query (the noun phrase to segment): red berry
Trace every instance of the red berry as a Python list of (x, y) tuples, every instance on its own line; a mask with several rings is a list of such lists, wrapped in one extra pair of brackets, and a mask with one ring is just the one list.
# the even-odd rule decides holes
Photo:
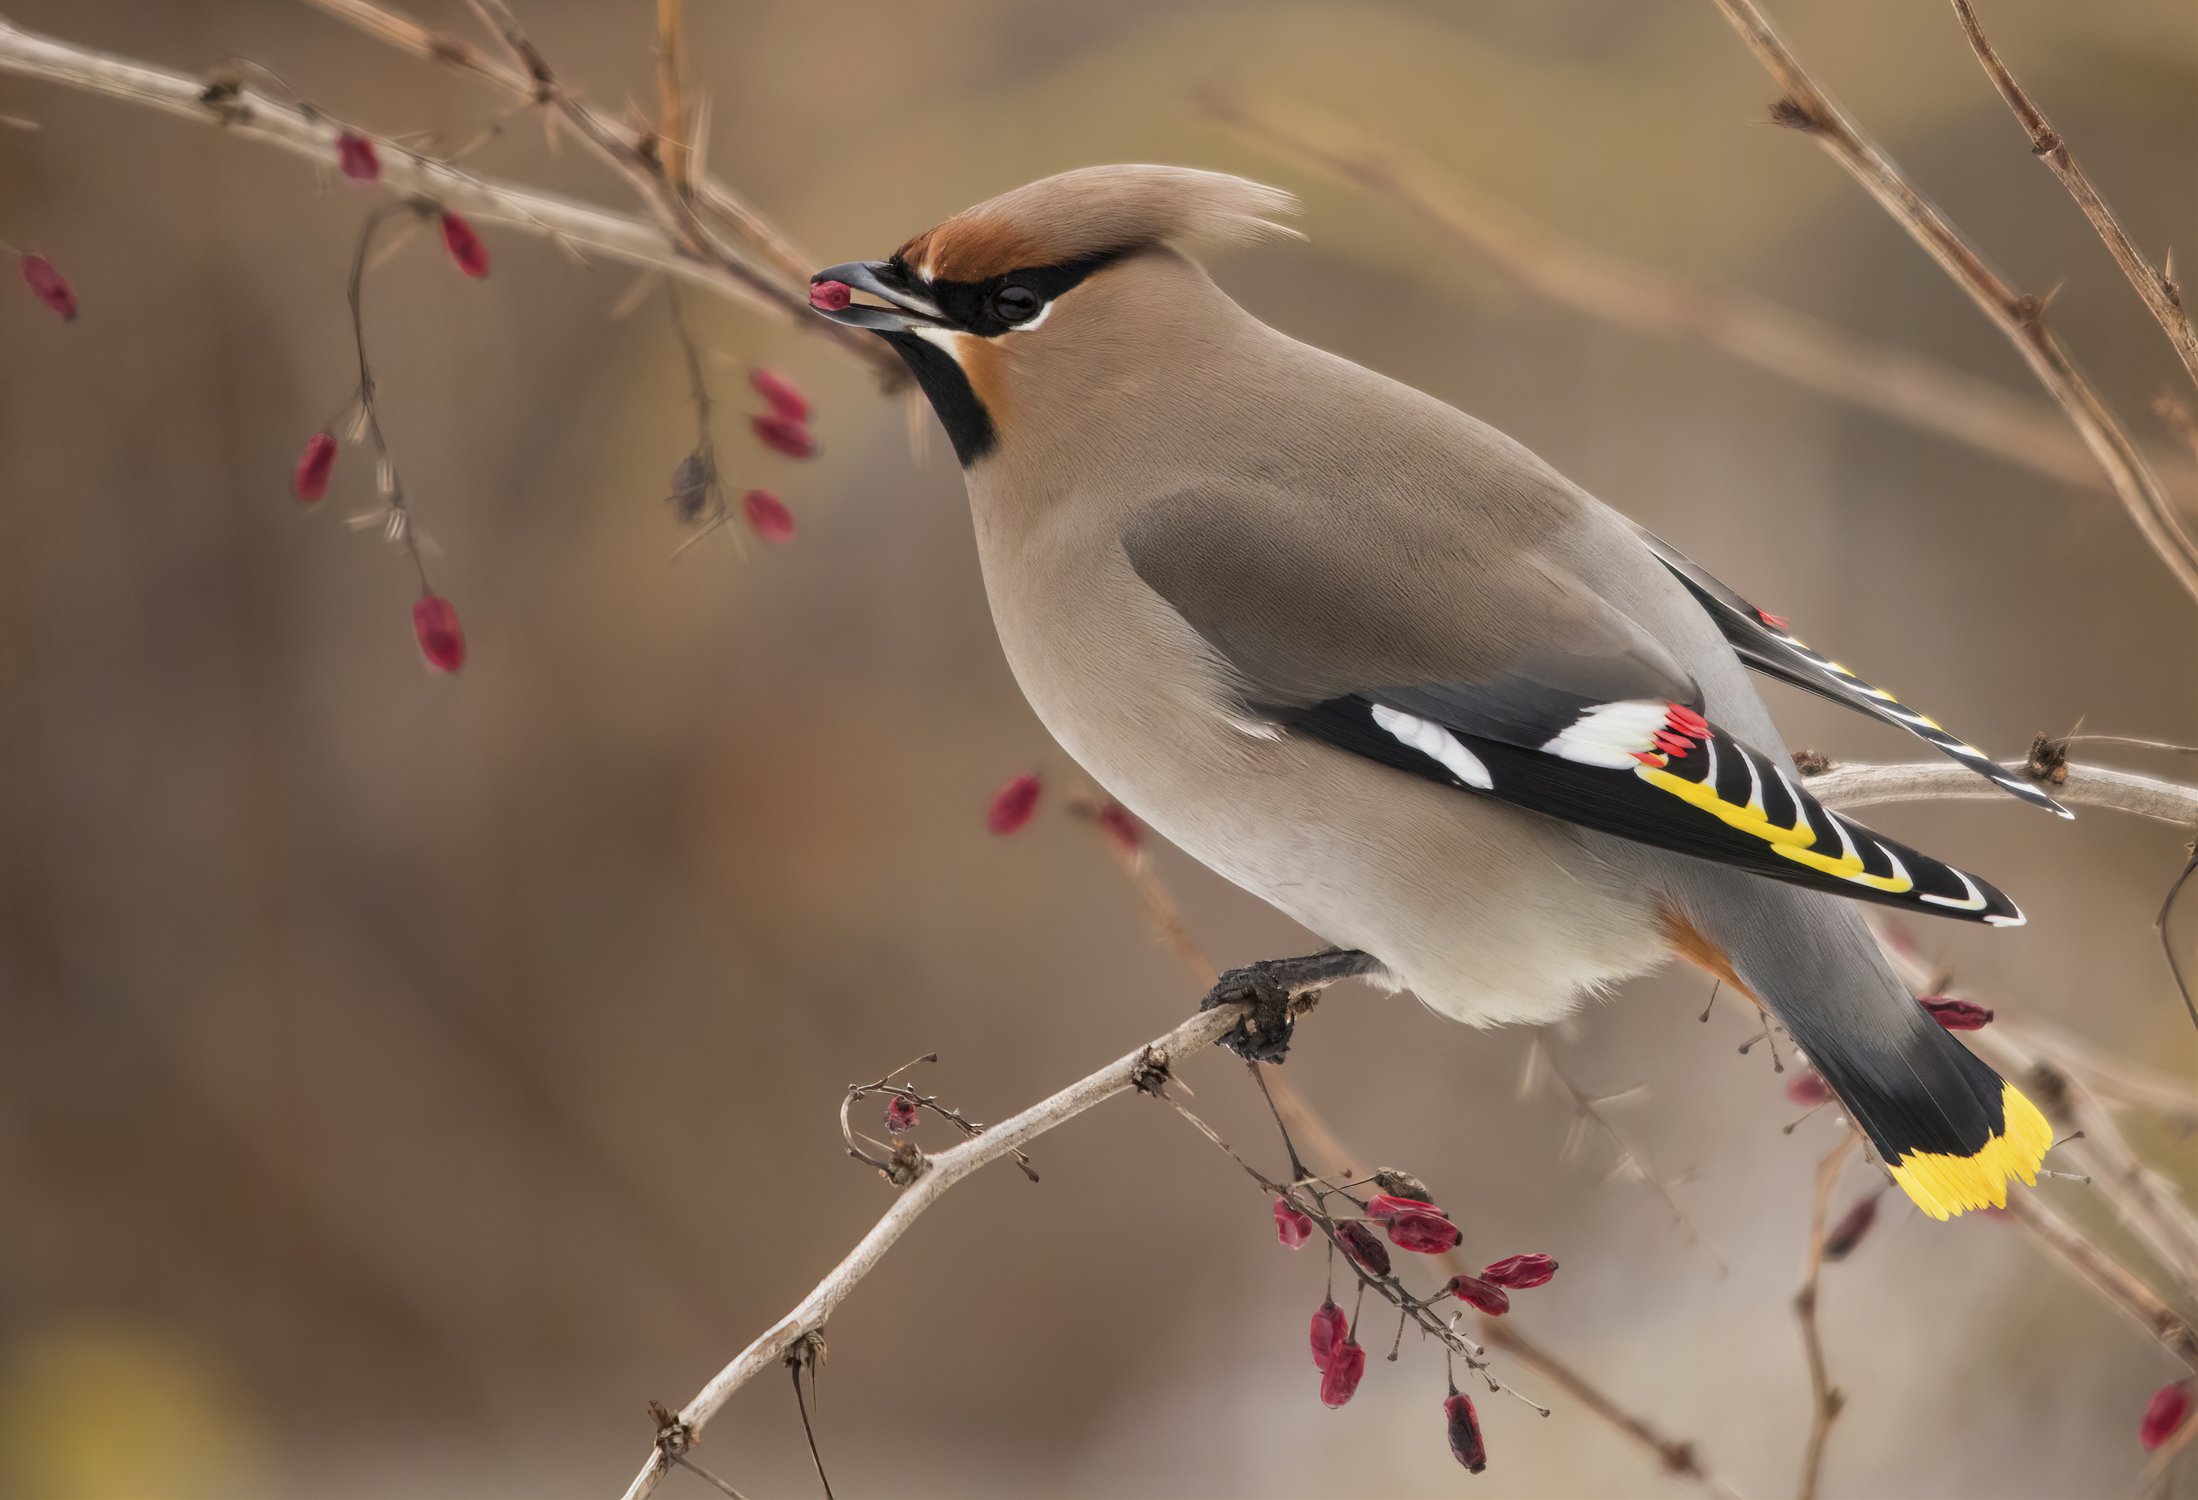
[(66, 321), (72, 321), (77, 317), (78, 301), (71, 285), (46, 256), (26, 253), (19, 258), (19, 271), (24, 281), (43, 302)]
[(300, 502), (310, 504), (323, 498), (328, 489), (333, 467), (338, 455), (338, 444), (330, 433), (323, 431), (311, 435), (295, 465), (292, 495)]
[(752, 387), (766, 402), (775, 414), (795, 423), (805, 422), (811, 413), (811, 404), (805, 395), (783, 374), (767, 368), (758, 368), (751, 371), (749, 379)]
[(1312, 1236), (1315, 1226), (1312, 1219), (1290, 1203), (1288, 1199), (1279, 1197), (1274, 1202), (1273, 1211), (1280, 1243), (1285, 1247), (1294, 1249), (1302, 1247)]
[(844, 283), (832, 280), (811, 283), (808, 295), (810, 306), (821, 311), (837, 311), (846, 308), (852, 300), (852, 289)]
[(1385, 1222), (1402, 1213), (1411, 1212), (1427, 1213), (1448, 1219), (1447, 1212), (1431, 1202), (1383, 1192), (1375, 1195), (1369, 1202), (1366, 1209), (1367, 1217)]
[(1482, 1274), (1485, 1280), (1510, 1289), (1526, 1289), (1541, 1286), (1551, 1280), (1559, 1265), (1549, 1254), (1529, 1253), (1506, 1257), (1485, 1267)]
[(1989, 1008), (1970, 1001), (1941, 996), (1919, 997), (1919, 1002), (1947, 1031), (1971, 1031), (1981, 1029), (1992, 1022), (1996, 1013)]
[(1438, 1213), (1420, 1210), (1407, 1210), (1396, 1214), (1387, 1221), (1387, 1231), (1390, 1241), (1400, 1249), (1420, 1254), (1442, 1254), (1455, 1247), (1462, 1237), (1457, 1227)]
[(1377, 1277), (1389, 1275), (1391, 1262), (1387, 1249), (1362, 1222), (1347, 1220), (1337, 1226), (1337, 1233), (1346, 1255), (1368, 1274)]
[(458, 214), (445, 210), (441, 216), (441, 228), (446, 248), (460, 270), (468, 276), (476, 279), (485, 277), (489, 271), (489, 259), (485, 246), (471, 225)]
[(1444, 1403), (1450, 1448), (1459, 1463), (1476, 1475), (1486, 1468), (1486, 1452), (1475, 1409), (1470, 1397), (1453, 1389)]
[(780, 543), (791, 541), (795, 533), (795, 520), (789, 508), (768, 490), (754, 489), (746, 492), (742, 498), (743, 515), (752, 531), (765, 542)]
[(1857, 1202), (1834, 1226), (1826, 1235), (1823, 1246), (1824, 1259), (1838, 1262), (1853, 1252), (1874, 1224), (1877, 1213), (1877, 1199), (1874, 1194)]
[(2161, 1447), (2181, 1426), (2189, 1411), (2190, 1399), (2188, 1382), (2178, 1381), (2164, 1385), (2154, 1393), (2145, 1410), (2140, 1429), (2140, 1443), (2148, 1453)]
[(885, 1127), (890, 1134), (897, 1136), (906, 1134), (915, 1128), (919, 1120), (918, 1106), (905, 1096), (896, 1094), (889, 1097), (885, 1107), (884, 1116)]
[(1482, 1278), (1464, 1274), (1452, 1277), (1447, 1289), (1454, 1295), (1486, 1314), (1499, 1317), (1509, 1310), (1509, 1296), (1502, 1287)]
[(1830, 1102), (1834, 1096), (1822, 1075), (1813, 1071), (1798, 1073), (1788, 1084), (1785, 1091), (1787, 1102), (1805, 1108), (1814, 1108)]
[(751, 416), (751, 425), (759, 440), (772, 450), (792, 458), (803, 459), (814, 457), (818, 450), (814, 437), (803, 422), (785, 417), (775, 412), (766, 412)]
[(1009, 835), (1018, 832), (1030, 822), (1038, 807), (1043, 791), (1043, 782), (1038, 774), (1026, 772), (1011, 779), (995, 796), (988, 809), (986, 822), (989, 831), (996, 835)]
[(1339, 1408), (1347, 1403), (1355, 1393), (1364, 1373), (1366, 1362), (1365, 1349), (1352, 1339), (1348, 1339), (1337, 1347), (1322, 1375), (1319, 1398), (1330, 1408)]
[(1346, 1341), (1348, 1330), (1347, 1320), (1341, 1309), (1330, 1299), (1326, 1299), (1312, 1317), (1309, 1333), (1313, 1363), (1318, 1370), (1327, 1371), (1335, 1353)]
[(337, 136), (336, 147), (339, 166), (344, 176), (357, 181), (372, 182), (380, 179), (381, 169), (377, 148), (372, 141), (353, 132), (345, 131)]
[(424, 658), (433, 669), (446, 673), (455, 673), (463, 666), (466, 653), (465, 641), (456, 612), (448, 600), (432, 593), (424, 593), (414, 604), (412, 614), (415, 635)]
[(1144, 829), (1140, 821), (1118, 802), (1109, 800), (1097, 812), (1095, 821), (1121, 854), (1128, 856), (1137, 854), (1142, 848)]

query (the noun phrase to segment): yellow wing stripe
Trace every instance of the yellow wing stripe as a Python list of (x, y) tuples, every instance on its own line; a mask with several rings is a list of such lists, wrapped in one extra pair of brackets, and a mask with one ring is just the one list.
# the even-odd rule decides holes
[(1636, 766), (1636, 774), (1647, 782), (1714, 816), (1730, 826), (1769, 843), (1778, 854), (1826, 874), (1891, 894), (1903, 894), (1914, 888), (1913, 879), (1905, 874), (1879, 875), (1869, 872), (1860, 854), (1827, 855), (1814, 849), (1817, 833), (1810, 825), (1805, 811), (1796, 806), (1797, 824), (1791, 828), (1769, 821), (1759, 801), (1742, 807), (1721, 797), (1712, 785), (1679, 777), (1660, 767), (1643, 764)]
[(1889, 1167), (1894, 1180), (1924, 1212), (1939, 1221), (1981, 1207), (2005, 1208), (2010, 1177), (2032, 1186), (2053, 1136), (2050, 1125), (2036, 1106), (2011, 1084), (2002, 1085), (2003, 1128), (1971, 1156), (1921, 1152), (1905, 1155)]

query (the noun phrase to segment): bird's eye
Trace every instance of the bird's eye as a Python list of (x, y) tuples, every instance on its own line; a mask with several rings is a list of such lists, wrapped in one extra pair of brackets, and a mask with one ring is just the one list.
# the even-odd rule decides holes
[(1026, 323), (1036, 316), (1041, 306), (1039, 297), (1027, 287), (1012, 284), (1003, 287), (994, 293), (990, 301), (990, 311), (1003, 322), (1012, 325)]

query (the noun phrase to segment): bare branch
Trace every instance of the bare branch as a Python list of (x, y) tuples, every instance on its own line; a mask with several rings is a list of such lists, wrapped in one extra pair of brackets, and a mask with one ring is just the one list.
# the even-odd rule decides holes
[(1857, 1137), (1851, 1128), (1820, 1161), (1816, 1175), (1803, 1279), (1794, 1299), (1795, 1314), (1800, 1324), (1812, 1390), (1813, 1415), (1797, 1489), (1798, 1500), (1815, 1500), (1819, 1487), (1823, 1458), (1831, 1429), (1846, 1404), (1844, 1395), (1832, 1382), (1823, 1344), (1819, 1312), (1819, 1299), (1830, 1200), (1842, 1166)]
[[(1909, 764), (1840, 766), (1808, 778), (1808, 790), (1822, 802), (1843, 810), (1894, 802), (2007, 799), (2007, 793), (1950, 760)], [(2106, 767), (2070, 765), (2064, 768), (2065, 779), (2051, 785), (2052, 794), (2064, 803), (2108, 809), (2187, 827), (2198, 823), (2198, 786)], [(2026, 762), (2003, 762), (2010, 771), (2025, 772)]]
[[(1871, 341), (1772, 300), (1735, 288), (1695, 282), (1552, 231), (1421, 157), (1346, 122), (1300, 106), (1233, 92), (1208, 94), (1206, 107), (1255, 145), (1283, 159), (1400, 205), (1490, 260), (1497, 269), (1533, 293), (1622, 327), (1672, 339), (1690, 339), (1815, 390), (2069, 484), (2111, 493), (2111, 488), (2083, 440), (2053, 419), (2052, 408), (1926, 356)], [(2177, 461), (2179, 475), (2198, 478), (2187, 461)]]
[(2009, 338), (2050, 394), (2063, 406), (2149, 545), (2194, 599), (2198, 599), (2198, 545), (2144, 458), (2045, 322), (2044, 300), (2017, 292), (1879, 149), (1871, 143), (1799, 63), (1753, 0), (1714, 1), (1785, 94), (1773, 107), (1772, 120), (1811, 136), (1899, 222)]
[(2198, 382), (2198, 337), (2182, 305), (2179, 289), (2167, 274), (2135, 247), (2119, 220), (2070, 153), (2064, 141), (2011, 74), (1985, 36), (1969, 0), (1952, 0), (1954, 12), (1985, 72), (2029, 135), (2031, 153), (2042, 160), (2067, 190), (2161, 326), (2194, 382)]

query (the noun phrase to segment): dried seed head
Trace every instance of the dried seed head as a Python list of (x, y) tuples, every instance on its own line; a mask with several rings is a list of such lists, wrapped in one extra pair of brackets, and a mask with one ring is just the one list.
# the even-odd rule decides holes
[(1402, 1213), (1413, 1212), (1426, 1213), (1446, 1218), (1448, 1213), (1427, 1199), (1400, 1195), (1384, 1191), (1374, 1196), (1365, 1208), (1368, 1217), (1385, 1223)]
[(808, 295), (810, 305), (817, 310), (830, 312), (845, 309), (852, 301), (852, 289), (844, 283), (829, 280), (811, 284)]
[(1344, 1312), (1329, 1297), (1312, 1316), (1310, 1328), (1310, 1342), (1313, 1365), (1323, 1371), (1327, 1370), (1335, 1353), (1345, 1343), (1348, 1333), (1348, 1324)]
[(1919, 997), (1919, 1003), (1948, 1031), (1971, 1031), (1981, 1029), (1993, 1021), (1995, 1014), (1992, 1009), (1970, 1001), (1943, 996)]
[(1274, 1202), (1273, 1211), (1280, 1243), (1287, 1248), (1301, 1248), (1312, 1236), (1315, 1226), (1311, 1218), (1293, 1205), (1287, 1198), (1278, 1197)]
[(2145, 1451), (2155, 1451), (2163, 1445), (2183, 1423), (2190, 1409), (2190, 1396), (2188, 1382), (2177, 1381), (2164, 1385), (2153, 1394), (2145, 1410), (2140, 1429), (2140, 1442)]
[(1508, 1294), (1502, 1287), (1482, 1278), (1466, 1274), (1460, 1274), (1452, 1278), (1447, 1287), (1450, 1293), (1484, 1313), (1493, 1316), (1501, 1316), (1509, 1310), (1510, 1304)]
[(322, 430), (310, 437), (295, 465), (293, 480), (293, 497), (300, 502), (308, 504), (321, 500), (327, 492), (334, 464), (338, 455), (338, 444), (330, 433)]
[(1028, 824), (1037, 811), (1043, 790), (1043, 783), (1039, 774), (1026, 772), (1014, 777), (997, 792), (987, 811), (986, 823), (990, 832), (996, 835), (1010, 835), (1018, 832)]
[(1393, 1215), (1386, 1224), (1389, 1240), (1400, 1249), (1420, 1254), (1442, 1254), (1455, 1247), (1462, 1237), (1457, 1227), (1440, 1213), (1409, 1209)]
[(791, 510), (769, 490), (751, 489), (742, 496), (742, 515), (752, 531), (765, 542), (780, 543), (791, 541), (795, 533), (795, 522)]
[(446, 248), (459, 269), (466, 275), (476, 279), (485, 277), (489, 270), (489, 260), (485, 246), (471, 225), (458, 214), (446, 210), (441, 215), (440, 223)]
[(668, 501), (681, 521), (690, 524), (697, 522), (710, 510), (718, 483), (718, 476), (713, 456), (699, 446), (681, 461), (674, 474)]
[(1486, 1280), (1510, 1289), (1526, 1289), (1541, 1286), (1551, 1280), (1559, 1264), (1549, 1255), (1541, 1253), (1528, 1253), (1506, 1257), (1485, 1267), (1482, 1275)]
[(381, 177), (381, 165), (375, 144), (369, 139), (350, 130), (337, 135), (336, 146), (339, 167), (345, 177), (362, 182), (375, 182)]
[(1368, 1274), (1377, 1277), (1387, 1276), (1391, 1268), (1391, 1260), (1386, 1248), (1363, 1223), (1351, 1219), (1336, 1226), (1339, 1240), (1347, 1256)]
[(1877, 1214), (1877, 1196), (1873, 1194), (1857, 1202), (1826, 1234), (1823, 1246), (1823, 1256), (1828, 1261), (1840, 1261), (1852, 1253), (1874, 1224)]
[(77, 317), (78, 303), (72, 285), (45, 256), (34, 254), (25, 254), (19, 257), (19, 270), (23, 280), (46, 305), (66, 321), (72, 321)]
[(1475, 1409), (1470, 1397), (1453, 1389), (1444, 1403), (1450, 1449), (1460, 1464), (1476, 1475), (1486, 1468), (1486, 1451)]
[(811, 402), (784, 374), (768, 368), (758, 368), (751, 371), (749, 378), (751, 386), (765, 401), (773, 413), (795, 423), (806, 423), (811, 411)]
[(1787, 1085), (1785, 1095), (1788, 1102), (1799, 1107), (1814, 1108), (1830, 1102), (1834, 1096), (1821, 1074), (1812, 1070), (1798, 1073)]
[(1383, 1194), (1422, 1203), (1432, 1203), (1432, 1194), (1421, 1180), (1411, 1174), (1398, 1169), (1380, 1169), (1373, 1174), (1373, 1181)]
[(919, 1121), (919, 1109), (914, 1101), (902, 1095), (894, 1094), (888, 1097), (884, 1112), (884, 1126), (889, 1133), (896, 1136), (905, 1135), (914, 1129)]
[(1123, 856), (1133, 856), (1140, 852), (1143, 843), (1144, 829), (1140, 821), (1122, 805), (1110, 799), (1095, 814), (1096, 823)]
[(1334, 1352), (1322, 1375), (1319, 1398), (1329, 1408), (1340, 1408), (1352, 1398), (1362, 1379), (1366, 1364), (1365, 1350), (1353, 1339), (1347, 1338)]
[(792, 458), (803, 459), (814, 457), (819, 450), (812, 433), (802, 421), (790, 419), (775, 412), (764, 412), (751, 416), (751, 427), (760, 441), (774, 451)]
[(463, 666), (466, 653), (465, 641), (456, 612), (448, 600), (434, 593), (424, 593), (413, 605), (412, 616), (416, 638), (423, 656), (432, 669), (446, 673), (455, 673)]

